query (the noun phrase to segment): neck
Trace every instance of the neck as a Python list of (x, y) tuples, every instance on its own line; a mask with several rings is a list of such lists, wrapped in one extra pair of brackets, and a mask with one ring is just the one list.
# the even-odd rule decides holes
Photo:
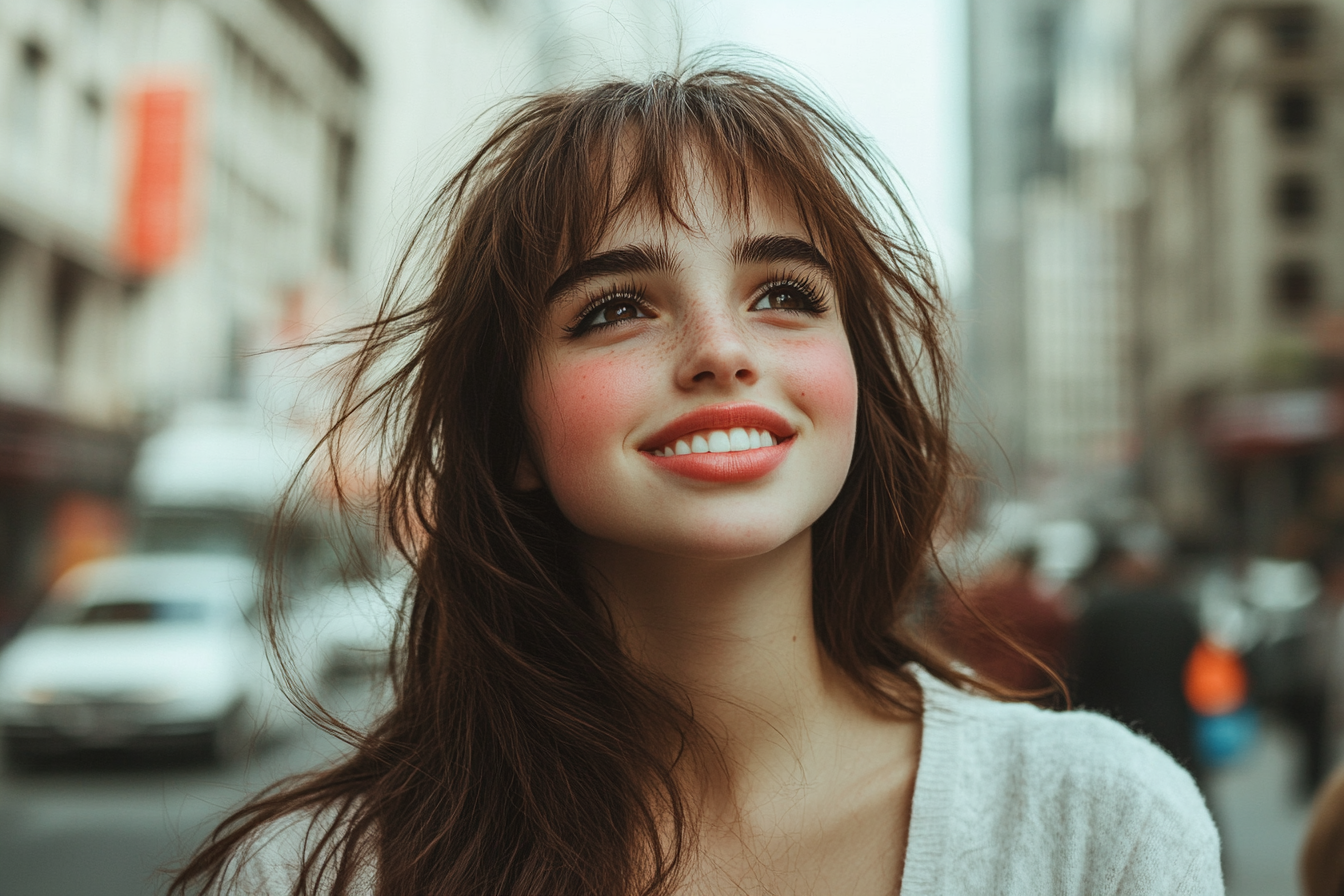
[(851, 703), (848, 685), (828, 661), (817, 640), (811, 609), (811, 532), (805, 532), (766, 555), (740, 560), (699, 561), (589, 543), (583, 552), (595, 587), (611, 608), (624, 647), (635, 660), (657, 676), (670, 681), (690, 696), (695, 714), (725, 749), (729, 767), (745, 773), (768, 770), (773, 777), (786, 772), (780, 765), (798, 764), (817, 743), (816, 732), (826, 730), (827, 717), (841, 704)]

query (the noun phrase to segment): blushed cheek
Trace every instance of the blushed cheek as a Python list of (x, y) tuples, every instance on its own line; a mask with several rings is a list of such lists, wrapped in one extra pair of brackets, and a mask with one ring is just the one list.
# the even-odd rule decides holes
[(646, 366), (615, 358), (552, 364), (530, 376), (527, 391), (528, 408), (538, 468), (563, 510), (567, 496), (579, 497), (603, 486), (603, 473), (623, 448), (625, 435), (630, 431), (642, 395), (648, 391)]
[(856, 422), (858, 398), (857, 376), (847, 340), (807, 341), (801, 340), (790, 346), (785, 363), (781, 367), (788, 390), (803, 411), (818, 427), (818, 434), (828, 441), (846, 442), (852, 452)]

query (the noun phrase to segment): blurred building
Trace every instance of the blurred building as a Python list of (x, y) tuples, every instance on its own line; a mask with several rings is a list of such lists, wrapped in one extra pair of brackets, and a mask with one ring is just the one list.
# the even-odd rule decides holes
[(243, 394), (242, 352), (267, 346), (288, 324), (295, 296), (310, 288), (339, 289), (349, 256), (351, 178), (362, 102), (363, 63), (349, 40), (309, 0), (5, 0), (0, 3), (0, 326), (0, 598), (5, 608), (73, 561), (53, 526), (68, 503), (119, 497), (135, 435), (147, 420), (185, 400)]
[(1130, 0), (973, 0), (970, 6), (975, 280), (970, 320), (971, 370), (994, 442), (980, 453), (1002, 490), (1046, 504), (1053, 512), (1077, 512), (1128, 488), (1135, 443), (1130, 259), (1138, 180), (1133, 160), (1132, 7)]
[(1148, 485), (1170, 524), (1186, 536), (1259, 553), (1307, 554), (1344, 532), (1344, 241), (1344, 2), (1185, 2), (1144, 0), (1138, 79), (1141, 102), (1141, 147), (1149, 184), (1136, 271), (1143, 358), (1142, 390)]
[(319, 0), (334, 10), (339, 2), (350, 8), (335, 17), (355, 23), (361, 52), (368, 63), (366, 128), (359, 155), (351, 287), (358, 307), (375, 300), (420, 214), (455, 167), (481, 140), (507, 98), (607, 73), (628, 74), (673, 65), (680, 44), (679, 0), (380, 0), (377, 4), (351, 0)]
[(670, 62), (677, 41), (676, 3), (626, 0), (594, 6), (573, 0), (100, 0), (0, 0), (0, 641), (39, 589), (71, 562), (115, 548), (126, 527), (118, 514), (136, 441), (184, 404), (226, 398), (285, 414), (300, 406), (308, 366), (265, 350), (296, 343), (332, 322), (353, 323), (376, 300), (409, 227), (463, 150), (470, 121), (488, 116), (493, 101), (599, 71)]

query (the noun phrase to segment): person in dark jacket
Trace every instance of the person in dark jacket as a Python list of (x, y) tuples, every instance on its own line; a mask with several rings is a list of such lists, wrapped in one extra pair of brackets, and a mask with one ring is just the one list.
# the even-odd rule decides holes
[(1200, 637), (1199, 626), (1168, 580), (1160, 539), (1142, 532), (1143, 537), (1122, 538), (1105, 559), (1103, 569), (1076, 624), (1071, 674), (1073, 695), (1078, 706), (1105, 713), (1152, 739), (1200, 780), (1202, 772), (1194, 746), (1194, 718), (1183, 692), (1183, 667)]

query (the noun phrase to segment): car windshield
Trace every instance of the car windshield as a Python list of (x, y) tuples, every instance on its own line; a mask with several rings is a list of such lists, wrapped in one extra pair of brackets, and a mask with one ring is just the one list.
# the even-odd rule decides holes
[(40, 625), (90, 626), (110, 624), (137, 624), (203, 621), (208, 617), (208, 607), (199, 601), (126, 599), (76, 605), (47, 605), (33, 622)]

